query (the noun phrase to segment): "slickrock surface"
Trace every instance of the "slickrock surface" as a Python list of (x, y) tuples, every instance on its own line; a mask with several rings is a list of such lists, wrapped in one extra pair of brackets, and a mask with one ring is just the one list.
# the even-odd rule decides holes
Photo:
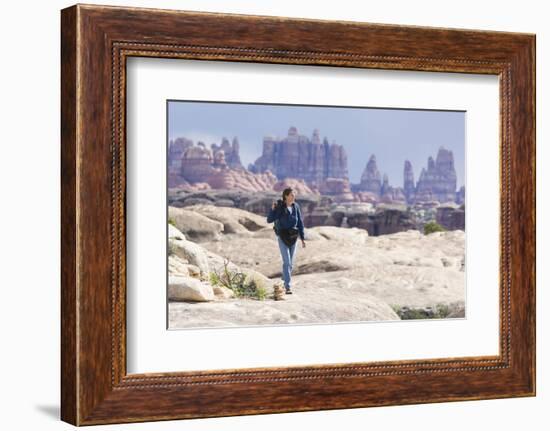
[[(464, 255), (465, 231), (457, 230), (424, 235), (415, 229), (372, 238), (365, 229), (322, 226), (306, 229), (306, 249), (298, 243), (294, 262), (292, 282), (293, 295), (286, 295), (284, 300), (276, 301), (272, 298), (274, 282), (280, 282), (281, 260), (272, 225), (267, 224), (264, 218), (237, 208), (197, 205), (185, 208), (199, 219), (200, 235), (193, 240), (188, 224), (197, 221), (192, 217), (180, 216), (169, 230), (170, 247), (173, 253), (169, 258), (169, 272), (173, 282), (172, 290), (174, 300), (169, 302), (169, 324), (171, 329), (197, 327), (244, 326), (395, 320), (400, 318), (396, 312), (412, 316), (410, 310), (431, 310), (441, 306), (449, 308), (449, 317), (464, 317), (465, 281)], [(229, 261), (230, 268), (244, 272), (249, 277), (257, 277), (266, 287), (269, 296), (264, 300), (235, 298), (227, 291), (210, 286), (208, 273), (222, 268), (225, 258)], [(205, 299), (181, 300), (182, 297), (198, 297), (197, 291)], [(182, 286), (190, 286), (185, 294)], [(189, 282), (185, 277), (197, 280)]]

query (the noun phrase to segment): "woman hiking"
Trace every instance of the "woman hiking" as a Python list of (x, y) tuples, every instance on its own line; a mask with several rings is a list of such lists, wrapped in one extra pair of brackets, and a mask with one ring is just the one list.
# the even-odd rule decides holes
[(286, 294), (292, 294), (291, 285), (291, 276), (298, 236), (301, 239), (302, 247), (306, 246), (304, 234), (304, 227), (300, 207), (295, 200), (296, 196), (296, 192), (291, 188), (285, 188), (282, 193), (282, 198), (273, 203), (268, 215), (267, 216), (267, 222), (270, 223), (274, 222), (274, 229), (277, 236), (280, 251), (282, 260), (282, 275)]

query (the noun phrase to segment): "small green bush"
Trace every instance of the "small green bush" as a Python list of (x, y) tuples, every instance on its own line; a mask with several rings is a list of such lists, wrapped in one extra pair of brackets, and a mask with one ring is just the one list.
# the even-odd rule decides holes
[(248, 276), (245, 280), (245, 284), (249, 286), (249, 289), (253, 292), (253, 296), (260, 300), (264, 300), (267, 296), (267, 290), (264, 281), (258, 277), (254, 276)]
[(446, 304), (439, 303), (432, 307), (413, 308), (405, 306), (391, 305), (392, 309), (396, 312), (402, 320), (432, 319), (442, 319), (448, 317), (451, 312), (451, 308)]
[(168, 220), (168, 224), (170, 224), (175, 227), (177, 227), (176, 224), (175, 220), (173, 218), (169, 217)]
[(210, 272), (209, 275), (209, 281), (212, 286), (216, 286), (221, 284), (220, 281), (218, 274), (215, 272)]
[(267, 291), (262, 280), (257, 277), (251, 277), (244, 273), (239, 271), (233, 271), (228, 268), (228, 260), (224, 260), (224, 267), (219, 273), (215, 270), (210, 273), (210, 283), (213, 285), (219, 285), (230, 289), (237, 298), (242, 297), (263, 300), (267, 297)]
[(435, 221), (427, 222), (424, 226), (424, 234), (426, 235), (430, 234), (434, 232), (446, 231), (446, 229)]
[(451, 312), (450, 307), (446, 304), (436, 304), (436, 309), (434, 314), (434, 318), (443, 318), (447, 317), (450, 313)]
[(400, 311), (401, 311), (402, 307), (396, 304), (390, 304), (390, 306), (393, 310), (395, 313), (399, 315)]

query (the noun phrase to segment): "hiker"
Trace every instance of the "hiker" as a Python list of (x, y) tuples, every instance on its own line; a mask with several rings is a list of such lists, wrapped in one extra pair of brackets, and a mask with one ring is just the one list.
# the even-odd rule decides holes
[(300, 207), (296, 201), (296, 193), (291, 187), (283, 189), (282, 198), (273, 203), (272, 207), (267, 216), (267, 223), (274, 223), (274, 230), (277, 236), (280, 251), (282, 260), (282, 275), (286, 294), (292, 294), (291, 285), (291, 277), (293, 262), (299, 236), (303, 247), (306, 246), (304, 234), (304, 227)]

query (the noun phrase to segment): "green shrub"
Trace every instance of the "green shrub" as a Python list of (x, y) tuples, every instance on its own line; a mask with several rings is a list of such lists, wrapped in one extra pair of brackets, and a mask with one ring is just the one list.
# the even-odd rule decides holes
[(267, 291), (264, 280), (260, 278), (255, 275), (249, 275), (245, 278), (245, 283), (249, 288), (250, 291), (254, 292), (253, 296), (260, 300), (266, 299), (267, 295)]
[(209, 275), (209, 281), (212, 286), (220, 285), (221, 284), (220, 281), (218, 274), (215, 272), (210, 272)]
[(230, 270), (228, 266), (228, 260), (224, 260), (224, 267), (220, 272), (214, 271), (210, 273), (210, 283), (213, 285), (219, 285), (230, 289), (237, 298), (242, 297), (263, 300), (267, 297), (267, 290), (262, 280), (254, 276), (249, 276), (243, 272)]
[(446, 304), (439, 303), (434, 306), (415, 308), (405, 306), (391, 305), (392, 309), (396, 312), (402, 320), (432, 319), (440, 319), (448, 317), (451, 312), (451, 308)]
[(434, 318), (443, 318), (447, 317), (450, 313), (451, 312), (450, 307), (446, 304), (436, 304), (436, 309), (434, 314)]
[(401, 311), (402, 307), (396, 304), (390, 304), (390, 306), (393, 310), (395, 313), (399, 315), (400, 311)]
[(257, 291), (257, 296), (259, 300), (264, 300), (266, 299), (268, 294), (266, 289), (264, 288), (259, 288)]
[(402, 320), (410, 320), (427, 319), (432, 317), (425, 309), (419, 308), (414, 308), (406, 309), (408, 308), (403, 308), (398, 314)]
[(446, 229), (435, 221), (427, 222), (424, 226), (424, 234), (426, 235), (430, 234), (434, 232), (446, 231)]
[(173, 218), (169, 217), (168, 220), (168, 224), (170, 224), (175, 227), (177, 227), (176, 224), (175, 220)]

